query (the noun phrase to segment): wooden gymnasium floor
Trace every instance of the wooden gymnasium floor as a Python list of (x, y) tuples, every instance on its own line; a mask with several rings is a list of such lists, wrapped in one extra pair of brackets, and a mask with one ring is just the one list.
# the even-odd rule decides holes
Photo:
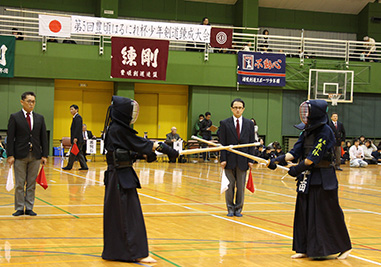
[[(220, 193), (220, 169), (218, 163), (191, 163), (179, 164), (138, 162), (135, 167), (144, 189), (139, 190), (147, 228), (151, 255), (158, 260), (156, 266), (372, 266), (381, 265), (381, 166), (370, 166), (365, 169), (351, 169), (347, 166), (343, 166), (344, 171), (338, 173), (340, 184), (340, 202), (343, 209), (353, 245), (353, 250), (350, 257), (342, 261), (336, 260), (314, 261), (307, 259), (291, 260), (291, 254), (293, 214), (295, 198), (295, 183), (293, 179), (287, 178), (280, 180), (285, 172), (268, 170), (260, 166), (253, 170), (256, 189), (254, 195), (246, 190), (243, 218), (232, 218), (226, 217), (224, 198)], [(125, 263), (101, 260), (102, 244), (102, 215), (104, 188), (102, 180), (106, 165), (102, 158), (98, 157), (96, 162), (89, 162), (90, 171), (61, 171), (61, 158), (50, 158), (46, 170), (49, 186), (46, 191), (37, 185), (35, 208), (38, 217), (21, 216), (12, 218), (13, 208), (13, 190), (7, 193), (5, 186), (8, 169), (5, 163), (0, 163), (0, 266), (152, 266), (147, 264)]]

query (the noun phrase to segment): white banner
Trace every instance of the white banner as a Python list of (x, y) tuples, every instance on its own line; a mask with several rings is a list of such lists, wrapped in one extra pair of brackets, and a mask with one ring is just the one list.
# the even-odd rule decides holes
[(70, 37), (71, 23), (71, 18), (66, 16), (55, 16), (43, 15), (39, 15), (39, 35), (44, 36), (65, 37)]
[(96, 140), (94, 139), (90, 139), (86, 141), (86, 153), (89, 154), (96, 154)]
[(177, 41), (198, 42), (209, 43), (210, 41), (211, 26), (204, 25), (182, 24), (176, 23), (156, 22), (132, 20), (112, 19), (95, 17), (79, 16), (72, 16), (71, 27), (71, 34), (81, 34), (98, 35), (113, 36), (156, 39)]
[(181, 138), (180, 140), (173, 142), (173, 149), (179, 152), (180, 153), (181, 153), (183, 149), (182, 150), (183, 145), (183, 141)]
[(100, 154), (104, 154), (104, 141), (102, 138), (100, 141)]

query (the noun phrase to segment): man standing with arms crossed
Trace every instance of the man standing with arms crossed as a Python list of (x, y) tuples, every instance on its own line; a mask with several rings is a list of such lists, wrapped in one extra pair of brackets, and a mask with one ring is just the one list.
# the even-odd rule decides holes
[[(225, 193), (225, 196), (228, 212), (227, 216), (231, 217), (233, 216), (242, 217), (241, 211), (242, 212), (244, 200), (244, 193), (246, 178), (246, 174), (249, 167), (252, 168), (253, 160), (247, 158), (225, 150), (221, 150), (221, 166), (225, 171), (227, 177), (230, 183)], [(220, 142), (223, 146), (251, 143), (255, 143), (254, 136), (254, 125), (252, 121), (243, 117), (242, 115), (245, 109), (245, 102), (241, 99), (237, 98), (232, 101), (231, 105), (231, 109), (233, 116), (220, 122), (219, 134)], [(253, 155), (254, 153), (254, 147), (244, 147), (237, 150)], [(235, 203), (234, 202), (234, 193), (236, 194)]]
[[(48, 153), (48, 144), (45, 121), (42, 115), (33, 112), (36, 102), (36, 95), (32, 92), (24, 92), (21, 97), (22, 110), (11, 115), (8, 122), (7, 151), (8, 158), (7, 160), (10, 167), (14, 165), (16, 187), (15, 188), (15, 208), (16, 212), (11, 215), (15, 216), (26, 215), (34, 216), (38, 215), (33, 211), (35, 197), (36, 179), (39, 170), (40, 164), (46, 165)], [(26, 191), (24, 188), (26, 183)]]

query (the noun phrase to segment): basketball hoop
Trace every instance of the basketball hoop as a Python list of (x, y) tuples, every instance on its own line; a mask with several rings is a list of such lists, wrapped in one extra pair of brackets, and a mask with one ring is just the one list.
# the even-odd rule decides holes
[(337, 106), (338, 101), (342, 94), (332, 93), (333, 94), (328, 94), (328, 97), (331, 101), (331, 105), (333, 106)]

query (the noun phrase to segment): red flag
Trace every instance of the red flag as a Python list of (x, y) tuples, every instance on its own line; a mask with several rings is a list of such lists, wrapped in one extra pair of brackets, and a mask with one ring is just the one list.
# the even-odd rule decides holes
[(341, 158), (345, 153), (345, 152), (342, 146), (341, 147)]
[(222, 28), (218, 28), (212, 27), (211, 31), (210, 44), (212, 47), (223, 48), (232, 48), (233, 29)]
[(77, 144), (74, 143), (72, 146), (71, 150), (71, 154), (72, 152), (75, 156), (76, 155), (80, 152), (79, 151)]
[(42, 166), (40, 171), (36, 179), (36, 182), (40, 185), (46, 190), (48, 187), (48, 186), (45, 173), (44, 170), (44, 166)]
[(251, 169), (249, 175), (249, 176), (246, 187), (250, 192), (254, 193), (255, 189), (253, 181)]

